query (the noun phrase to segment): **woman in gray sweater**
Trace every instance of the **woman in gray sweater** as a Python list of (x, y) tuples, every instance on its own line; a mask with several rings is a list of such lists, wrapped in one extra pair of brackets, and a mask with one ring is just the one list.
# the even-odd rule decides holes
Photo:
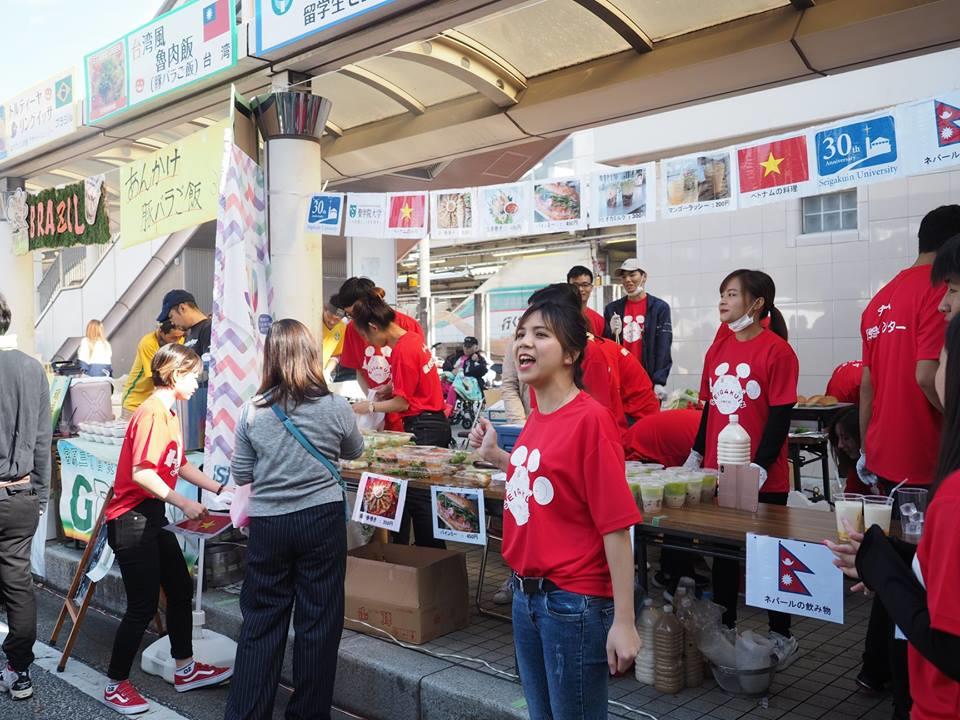
[[(305, 442), (331, 462), (359, 457), (364, 447), (353, 412), (345, 399), (330, 393), (325, 383), (320, 348), (306, 326), (290, 318), (274, 322), (266, 338), (262, 382), (257, 396), (247, 405), (237, 428), (231, 475), (238, 485), (252, 483), (249, 535), (244, 582), (240, 602), (243, 618), (232, 684), (227, 705), (226, 720), (257, 720), (271, 718), (292, 610), (295, 631), (293, 669), (294, 692), (287, 709), (287, 717), (329, 719), (339, 645), (343, 624), (346, 553), (345, 496), (338, 477), (294, 436), (298, 430)], [(285, 426), (280, 418), (289, 418), (293, 427)]]

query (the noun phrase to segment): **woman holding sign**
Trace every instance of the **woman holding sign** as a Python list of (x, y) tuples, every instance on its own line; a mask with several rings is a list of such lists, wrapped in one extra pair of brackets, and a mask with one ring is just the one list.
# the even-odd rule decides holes
[(243, 618), (235, 666), (225, 717), (229, 720), (265, 720), (272, 717), (292, 611), (295, 631), (293, 667), (294, 692), (287, 707), (287, 717), (329, 719), (344, 611), (344, 583), (347, 547), (344, 496), (341, 478), (334, 464), (340, 458), (355, 459), (363, 452), (363, 439), (347, 400), (329, 392), (324, 379), (321, 349), (307, 328), (295, 319), (282, 319), (272, 325), (266, 337), (261, 385), (256, 396), (246, 406), (238, 426), (231, 470), (235, 483), (252, 485), (246, 570), (240, 600)]
[(608, 674), (626, 671), (636, 656), (640, 645), (634, 621), (633, 586), (633, 559), (628, 528), (642, 519), (625, 480), (624, 460), (619, 431), (611, 413), (582, 389), (581, 361), (587, 346), (587, 324), (577, 303), (566, 303), (555, 294), (536, 297), (519, 321), (513, 350), (520, 379), (535, 391), (537, 401), (510, 455), (498, 447), (495, 427), (485, 418), (471, 431), (470, 444), (509, 475), (505, 491), (503, 557), (513, 571), (513, 614), (515, 646), (521, 680), (531, 719), (600, 720), (607, 718)]
[(150, 362), (155, 392), (135, 411), (128, 426), (118, 462), (113, 496), (105, 509), (109, 543), (117, 559), (127, 596), (127, 608), (115, 637), (103, 702), (125, 716), (148, 711), (150, 706), (129, 681), (129, 673), (146, 628), (157, 612), (160, 587), (167, 598), (167, 626), (175, 665), (174, 684), (178, 693), (225, 682), (233, 673), (232, 669), (212, 666), (193, 660), (192, 637), (192, 581), (176, 537), (167, 530), (166, 503), (176, 506), (191, 520), (205, 517), (207, 508), (175, 491), (178, 476), (200, 488), (220, 495), (222, 486), (184, 460), (182, 430), (174, 409), (177, 400), (188, 400), (196, 391), (202, 364), (198, 354), (180, 345), (174, 344), (161, 347)]

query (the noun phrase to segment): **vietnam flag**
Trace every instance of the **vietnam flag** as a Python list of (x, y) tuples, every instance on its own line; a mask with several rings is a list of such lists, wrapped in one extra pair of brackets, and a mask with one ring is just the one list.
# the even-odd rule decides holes
[(807, 152), (806, 138), (801, 135), (738, 149), (739, 176), (740, 192), (744, 193), (802, 182), (809, 180), (809, 168)]
[(421, 229), (426, 227), (426, 194), (411, 194), (409, 195), (394, 195), (389, 198), (389, 209), (387, 227), (394, 230)]

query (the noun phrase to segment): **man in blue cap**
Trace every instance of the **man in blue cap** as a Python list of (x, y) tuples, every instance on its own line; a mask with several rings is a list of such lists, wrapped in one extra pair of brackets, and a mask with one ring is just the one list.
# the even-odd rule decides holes
[(184, 426), (184, 443), (187, 450), (202, 449), (204, 445), (208, 383), (208, 370), (210, 359), (211, 329), (212, 321), (198, 307), (194, 296), (186, 290), (176, 289), (170, 291), (164, 296), (162, 310), (157, 319), (161, 323), (168, 320), (185, 332), (184, 346), (193, 349), (202, 359), (204, 368), (200, 378), (198, 389), (188, 402), (186, 415), (187, 421)]

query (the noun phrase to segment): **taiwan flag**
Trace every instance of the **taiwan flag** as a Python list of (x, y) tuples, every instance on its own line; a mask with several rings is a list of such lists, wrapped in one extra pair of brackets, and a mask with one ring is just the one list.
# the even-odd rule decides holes
[(203, 7), (203, 38), (204, 42), (208, 42), (230, 31), (230, 0), (217, 0)]
[(387, 228), (394, 233), (403, 235), (426, 229), (426, 194), (396, 194), (389, 197), (388, 217)]
[(960, 143), (960, 108), (935, 99), (935, 110), (937, 125), (938, 145), (942, 147)]
[(810, 180), (806, 138), (801, 135), (740, 148), (738, 154), (740, 193), (747, 193), (764, 189), (804, 182)]

